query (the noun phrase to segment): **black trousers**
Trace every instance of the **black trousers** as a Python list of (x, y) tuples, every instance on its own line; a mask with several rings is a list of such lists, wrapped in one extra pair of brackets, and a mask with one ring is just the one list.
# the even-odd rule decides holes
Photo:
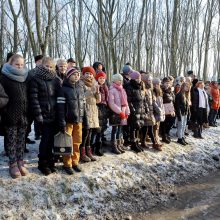
[(169, 133), (173, 126), (175, 122), (175, 117), (167, 116), (165, 117), (165, 121), (160, 123), (160, 132), (163, 138), (163, 136), (165, 136), (169, 135)]

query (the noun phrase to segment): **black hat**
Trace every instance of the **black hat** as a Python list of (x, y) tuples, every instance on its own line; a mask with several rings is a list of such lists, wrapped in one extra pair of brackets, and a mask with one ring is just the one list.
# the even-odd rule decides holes
[(43, 58), (43, 55), (38, 55), (34, 57), (35, 61), (35, 63)]
[(76, 63), (74, 59), (73, 58), (69, 58), (67, 61), (67, 63), (72, 62), (72, 63)]
[(10, 58), (14, 55), (16, 54), (14, 52), (11, 52), (7, 53), (6, 63), (7, 62), (8, 62)]

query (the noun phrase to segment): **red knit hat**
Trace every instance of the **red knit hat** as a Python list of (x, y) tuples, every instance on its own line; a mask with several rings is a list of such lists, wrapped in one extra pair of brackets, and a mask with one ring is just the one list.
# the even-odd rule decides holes
[(96, 78), (97, 81), (99, 77), (102, 77), (106, 79), (106, 74), (102, 71), (101, 71), (97, 73), (95, 78)]
[(82, 72), (83, 76), (86, 72), (92, 73), (95, 78), (96, 73), (93, 67), (89, 66), (88, 67), (84, 67), (82, 70)]

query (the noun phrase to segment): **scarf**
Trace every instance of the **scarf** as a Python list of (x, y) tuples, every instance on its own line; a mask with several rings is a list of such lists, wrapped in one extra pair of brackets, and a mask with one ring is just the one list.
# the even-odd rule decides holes
[(51, 71), (47, 69), (42, 65), (38, 65), (40, 66), (36, 66), (36, 77), (37, 77), (43, 80), (51, 80), (56, 78), (56, 73), (55, 71)]
[(8, 78), (14, 81), (21, 82), (25, 82), (26, 78), (27, 79), (28, 74), (28, 70), (25, 66), (23, 69), (18, 69), (7, 63), (6, 62), (3, 66), (2, 70), (2, 74), (6, 76)]
[(91, 88), (93, 85), (93, 79), (92, 79), (88, 77), (84, 77), (83, 75), (82, 79), (84, 83), (86, 86)]
[(119, 92), (119, 93), (121, 100), (122, 107), (127, 106), (128, 106), (127, 97), (125, 90), (124, 90), (122, 85), (118, 85), (114, 83), (112, 83), (112, 86), (118, 90)]
[(106, 84), (102, 84), (104, 85), (100, 85), (99, 92), (100, 90), (101, 98), (101, 102), (99, 103), (107, 105), (108, 99), (108, 86), (107, 88)]

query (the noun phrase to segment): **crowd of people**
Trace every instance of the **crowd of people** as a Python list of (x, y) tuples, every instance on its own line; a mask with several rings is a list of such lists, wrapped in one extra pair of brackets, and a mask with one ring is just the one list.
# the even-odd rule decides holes
[(24, 163), (24, 153), (28, 151), (25, 144), (33, 142), (27, 137), (31, 130), (32, 123), (34, 123), (35, 140), (40, 140), (38, 159), (38, 168), (45, 176), (57, 171), (55, 165), (58, 158), (53, 155), (54, 141), (54, 135), (59, 132), (66, 133), (72, 136), (73, 148), (73, 154), (62, 156), (63, 167), (66, 173), (71, 175), (75, 172), (82, 172), (78, 162), (87, 162), (96, 161), (98, 156), (103, 156), (106, 143), (105, 131), (111, 126), (111, 137), (110, 144), (113, 154), (123, 154), (129, 149), (137, 153), (141, 152), (151, 147), (157, 151), (162, 151), (164, 143), (169, 144), (171, 141), (170, 130), (174, 127), (178, 128), (176, 134), (178, 138), (177, 143), (183, 146), (187, 145), (188, 130), (192, 129), (194, 138), (202, 138), (203, 127), (217, 126), (217, 119), (220, 101), (219, 85), (217, 81), (207, 82), (197, 79), (192, 70), (188, 71), (185, 77), (181, 76), (174, 78), (170, 76), (162, 78), (155, 78), (151, 72), (139, 71), (133, 69), (129, 62), (125, 64), (121, 73), (112, 74), (108, 82), (104, 66), (101, 62), (96, 62), (91, 66), (84, 67), (80, 70), (72, 58), (66, 60), (58, 59), (56, 63), (52, 57), (35, 56), (36, 67), (30, 71), (26, 68), (24, 58), (17, 54), (8, 54), (7, 61), (1, 68), (0, 83), (0, 97), (1, 133), (4, 137), (4, 145), (5, 153), (9, 159), (9, 172), (12, 178), (16, 178), (28, 175), (29, 172)]

